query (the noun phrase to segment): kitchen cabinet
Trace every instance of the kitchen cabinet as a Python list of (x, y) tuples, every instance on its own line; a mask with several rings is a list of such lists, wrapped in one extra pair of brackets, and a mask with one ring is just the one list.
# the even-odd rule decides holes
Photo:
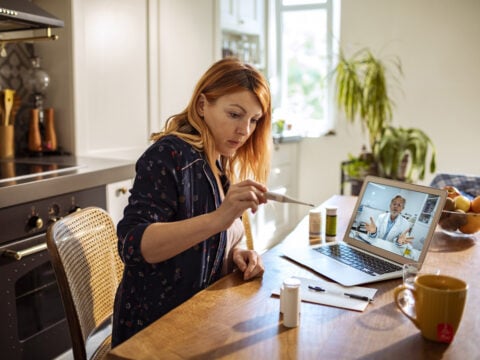
[(64, 28), (54, 30), (60, 36), (56, 42), (35, 42), (35, 50), (42, 60), (43, 67), (49, 71), (50, 83), (46, 96), (46, 103), (55, 109), (57, 132), (60, 144), (67, 151), (76, 155), (117, 158), (135, 158), (148, 146), (148, 138), (152, 127), (158, 119), (158, 114), (151, 110), (158, 108), (158, 99), (152, 96), (158, 94), (158, 77), (150, 75), (156, 74), (156, 62), (157, 45), (149, 27), (157, 22), (158, 13), (154, 7), (157, 1), (139, 0), (34, 0), (39, 5), (66, 21)]
[(266, 62), (265, 58), (266, 10), (266, 2), (263, 0), (220, 0), (219, 6), (221, 37), (222, 57), (231, 56), (235, 56), (247, 62), (252, 64), (264, 71)]
[[(297, 210), (299, 205), (281, 203), (271, 201), (260, 207), (256, 214), (249, 213), (255, 251), (263, 252), (277, 243), (295, 226), (299, 219)], [(273, 151), (272, 158), (271, 170), (268, 183), (268, 187), (270, 191), (282, 194), (286, 194), (292, 197), (297, 197), (298, 192), (297, 187), (298, 159), (298, 142), (276, 144)]]
[(107, 0), (72, 0), (72, 22), (75, 26), (75, 31), (72, 37), (73, 45), (72, 53), (74, 57), (74, 76), (73, 80), (75, 112), (75, 131), (76, 153), (101, 156), (111, 156), (115, 153), (122, 155), (132, 151), (135, 157), (144, 149), (148, 142), (149, 128), (149, 116), (148, 112), (150, 101), (148, 94), (149, 87), (148, 46), (148, 4), (148, 0), (117, 0), (113, 3)]
[(225, 30), (247, 34), (259, 34), (263, 32), (264, 22), (264, 15), (265, 11), (264, 8), (265, 0), (221, 0), (220, 8), (221, 20), (221, 26), (223, 30)]
[(150, 133), (159, 131), (167, 117), (182, 111), (188, 102), (195, 83), (215, 59), (214, 44), (214, 27), (219, 25), (214, 20), (214, 0), (34, 0), (41, 6), (64, 20), (65, 28), (54, 30), (60, 37), (56, 42), (35, 42), (35, 48), (51, 78), (46, 100), (48, 105), (56, 109), (58, 139), (64, 149), (77, 155), (131, 159), (136, 159), (148, 145)]
[(127, 204), (128, 204), (129, 192), (133, 184), (133, 179), (129, 179), (111, 183), (106, 185), (106, 209), (112, 218), (115, 225), (123, 218), (123, 211)]

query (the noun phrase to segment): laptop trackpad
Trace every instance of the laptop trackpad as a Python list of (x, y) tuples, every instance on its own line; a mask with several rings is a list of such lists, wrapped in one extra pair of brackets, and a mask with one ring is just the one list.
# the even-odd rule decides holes
[(299, 248), (301, 249), (289, 250), (284, 256), (308, 268), (345, 286), (352, 286), (364, 283), (372, 282), (374, 277), (361, 271), (351, 267), (309, 248)]

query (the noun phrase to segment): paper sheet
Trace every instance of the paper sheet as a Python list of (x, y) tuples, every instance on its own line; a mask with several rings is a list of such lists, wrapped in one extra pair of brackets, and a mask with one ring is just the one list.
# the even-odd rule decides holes
[[(300, 296), (302, 301), (333, 306), (348, 309), (359, 311), (364, 311), (370, 302), (353, 298), (343, 295), (346, 293), (369, 297), (367, 298), (373, 299), (378, 289), (356, 286), (350, 287), (346, 287), (336, 283), (327, 281), (320, 279), (310, 279), (299, 277), (294, 277), (301, 281)], [(325, 292), (320, 292), (309, 289), (308, 286), (315, 286), (325, 289)], [(278, 290), (274, 290), (272, 294), (280, 296), (280, 287)]]

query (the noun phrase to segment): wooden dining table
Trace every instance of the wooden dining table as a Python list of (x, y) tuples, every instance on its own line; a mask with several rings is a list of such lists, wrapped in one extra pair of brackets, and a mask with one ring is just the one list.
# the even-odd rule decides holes
[[(461, 238), (451, 237), (437, 229), (424, 264), (439, 268), (442, 273), (465, 279), (469, 285), (466, 305), (461, 323), (453, 342), (449, 344), (432, 342), (422, 337), (420, 331), (394, 306), (393, 289), (402, 283), (402, 278), (364, 285), (378, 290), (372, 303), (363, 311), (355, 311), (331, 306), (302, 302), (299, 327), (285, 328), (279, 309), (279, 298), (271, 293), (279, 289), (284, 280), (292, 276), (329, 280), (287, 259), (282, 255), (292, 246), (309, 246), (307, 215), (282, 242), (262, 255), (266, 270), (263, 277), (244, 282), (240, 272), (235, 272), (224, 277), (165, 315), (131, 338), (108, 352), (107, 359), (409, 359), (480, 359), (480, 238), (476, 236)], [(356, 197), (335, 195), (319, 206), (333, 205), (338, 206), (337, 239), (342, 240), (356, 201)]]

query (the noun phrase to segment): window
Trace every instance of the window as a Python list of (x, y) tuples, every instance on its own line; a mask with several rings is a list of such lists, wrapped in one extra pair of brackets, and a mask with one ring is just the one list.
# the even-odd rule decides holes
[(311, 137), (317, 137), (329, 131), (333, 126), (333, 101), (331, 79), (332, 81), (333, 56), (338, 40), (334, 26), (334, 7), (341, 0), (275, 0), (276, 44), (277, 48), (272, 90), (274, 98), (274, 112), (273, 121), (284, 120), (292, 134)]

